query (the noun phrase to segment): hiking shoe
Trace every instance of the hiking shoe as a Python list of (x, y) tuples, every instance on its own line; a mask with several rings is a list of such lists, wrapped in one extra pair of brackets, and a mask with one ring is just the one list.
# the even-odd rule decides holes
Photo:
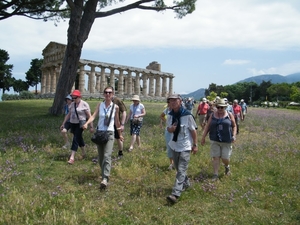
[(124, 152), (120, 151), (118, 153), (118, 159), (121, 159), (123, 157), (123, 153)]
[(173, 204), (177, 202), (178, 196), (172, 195), (168, 195), (170, 196), (166, 196), (168, 197), (166, 198), (169, 202)]
[(108, 183), (106, 178), (104, 178), (100, 184), (100, 189), (105, 189), (106, 188)]
[(230, 166), (228, 165), (229, 166), (225, 166), (225, 175), (230, 175)]
[(218, 174), (214, 174), (212, 178), (212, 181), (217, 181), (219, 178)]

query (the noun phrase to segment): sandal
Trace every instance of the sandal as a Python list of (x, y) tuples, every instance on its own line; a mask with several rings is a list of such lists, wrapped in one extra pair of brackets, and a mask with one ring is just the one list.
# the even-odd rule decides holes
[(134, 149), (131, 147), (127, 150), (130, 152)]
[(72, 165), (73, 163), (74, 165), (74, 159), (70, 159), (68, 162), (68, 164)]

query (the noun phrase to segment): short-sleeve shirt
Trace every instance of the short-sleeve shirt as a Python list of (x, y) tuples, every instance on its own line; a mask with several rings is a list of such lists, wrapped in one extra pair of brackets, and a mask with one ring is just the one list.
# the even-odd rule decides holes
[(130, 105), (130, 109), (132, 113), (131, 116), (130, 120), (131, 118), (132, 120), (134, 115), (138, 115), (142, 114), (142, 110), (145, 108), (143, 104), (141, 103), (140, 103), (136, 106), (133, 104)]
[[(75, 102), (72, 102), (70, 107), (69, 109), (71, 113), (70, 120), (71, 123), (78, 124), (79, 122), (79, 120), (87, 120), (87, 112), (90, 112), (90, 107), (88, 103), (82, 100), (81, 99), (79, 103), (77, 106)], [(76, 106), (76, 110), (75, 112), (75, 108)], [(77, 115), (76, 113), (77, 110)], [(78, 118), (77, 116), (78, 113)]]
[(119, 98), (115, 97), (114, 96), (113, 101), (117, 106), (118, 104), (119, 110), (119, 117), (121, 120), (121, 117), (124, 111), (127, 111), (127, 109), (123, 101), (122, 102)]
[[(172, 136), (170, 142), (168, 143), (171, 149), (172, 149), (177, 152), (181, 152), (185, 151), (190, 150), (192, 149), (193, 141), (192, 136), (190, 131), (192, 130), (196, 130), (197, 126), (197, 125), (192, 115), (188, 115), (180, 117), (180, 130), (178, 135), (177, 142), (172, 141), (173, 135)], [(167, 120), (167, 125), (170, 126), (172, 125), (172, 116), (170, 115)]]

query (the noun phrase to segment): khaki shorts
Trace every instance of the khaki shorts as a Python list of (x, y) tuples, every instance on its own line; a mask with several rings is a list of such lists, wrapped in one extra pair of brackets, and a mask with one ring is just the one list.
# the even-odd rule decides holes
[(205, 124), (206, 124), (207, 120), (206, 122), (206, 114), (202, 114), (204, 115), (198, 115), (199, 117), (199, 123), (200, 125)]
[(211, 145), (210, 147), (210, 151), (211, 157), (219, 157), (223, 159), (230, 159), (230, 157), (232, 153), (232, 147), (231, 143), (226, 143), (214, 141), (210, 140)]

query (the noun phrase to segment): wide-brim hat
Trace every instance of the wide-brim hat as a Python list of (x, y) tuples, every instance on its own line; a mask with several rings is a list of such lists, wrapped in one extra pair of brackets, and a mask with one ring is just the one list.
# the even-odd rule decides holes
[(81, 94), (79, 90), (74, 90), (71, 94), (71, 96), (81, 97)]
[(180, 95), (178, 94), (173, 94), (169, 95), (167, 99), (169, 100), (170, 99), (182, 99)]
[(217, 108), (218, 106), (223, 107), (227, 107), (227, 105), (224, 99), (218, 99), (216, 103)]
[(70, 94), (66, 96), (65, 99), (68, 100), (66, 99), (72, 100), (72, 98)]
[(133, 95), (132, 100), (133, 102), (133, 100), (140, 101), (140, 97), (137, 95)]

